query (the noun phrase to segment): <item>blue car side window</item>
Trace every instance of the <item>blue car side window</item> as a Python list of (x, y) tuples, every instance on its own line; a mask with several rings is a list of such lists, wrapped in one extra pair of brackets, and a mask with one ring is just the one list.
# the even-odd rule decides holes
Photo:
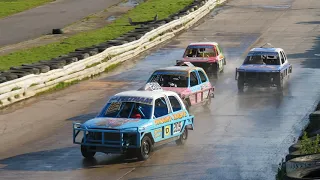
[(164, 98), (162, 97), (160, 98), (158, 98), (155, 102), (154, 116), (157, 118), (160, 117), (164, 116), (168, 114), (168, 107), (166, 102)]
[(179, 111), (183, 108), (181, 108), (181, 104), (179, 102), (176, 97), (172, 96), (169, 96), (169, 100), (172, 107), (173, 112)]

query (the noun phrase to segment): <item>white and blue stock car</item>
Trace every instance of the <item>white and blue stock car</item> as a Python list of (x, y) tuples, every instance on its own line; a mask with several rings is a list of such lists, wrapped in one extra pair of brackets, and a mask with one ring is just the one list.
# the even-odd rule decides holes
[[(73, 143), (81, 145), (81, 153), (86, 158), (92, 158), (97, 152), (121, 154), (125, 154), (131, 157), (136, 157), (140, 160), (144, 160), (148, 158), (153, 149), (152, 147), (174, 141), (179, 145), (184, 145), (188, 137), (188, 130), (193, 130), (193, 122), (194, 116), (190, 115), (186, 109), (183, 102), (176, 92), (169, 91), (165, 91), (151, 83), (148, 83), (145, 89), (121, 92), (111, 97), (100, 113), (93, 119), (89, 120), (84, 123), (73, 123)], [(155, 87), (159, 89), (150, 90), (150, 87)]]
[(259, 86), (261, 87), (274, 86), (278, 88), (278, 90), (282, 90), (284, 86), (284, 81), (289, 78), (289, 74), (292, 73), (292, 65), (288, 62), (287, 57), (283, 49), (279, 48), (273, 48), (275, 47), (269, 48), (262, 47), (256, 48), (251, 49), (243, 63), (240, 67), (236, 69), (235, 79), (237, 80), (238, 90), (242, 92), (245, 86)]

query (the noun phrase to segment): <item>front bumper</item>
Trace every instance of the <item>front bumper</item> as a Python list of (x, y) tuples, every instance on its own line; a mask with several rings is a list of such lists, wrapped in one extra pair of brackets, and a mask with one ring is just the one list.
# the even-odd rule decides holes
[(90, 150), (98, 152), (111, 153), (120, 153), (120, 154), (124, 153), (129, 149), (139, 148), (141, 144), (140, 137), (141, 139), (141, 134), (137, 128), (131, 128), (118, 130), (116, 129), (89, 129), (85, 127), (81, 127), (81, 123), (73, 123), (73, 144), (79, 144), (85, 146), (91, 147)]

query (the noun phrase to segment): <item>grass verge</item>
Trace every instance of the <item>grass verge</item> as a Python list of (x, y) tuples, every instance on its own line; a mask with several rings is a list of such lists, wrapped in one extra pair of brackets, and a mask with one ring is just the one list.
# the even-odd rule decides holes
[(152, 20), (156, 13), (158, 14), (158, 18), (161, 19), (165, 18), (174, 13), (182, 9), (193, 2), (193, 0), (149, 0), (142, 3), (135, 8), (129, 11), (116, 20), (112, 23), (102, 28), (86, 32), (80, 33), (58, 42), (28, 49), (26, 49), (5, 55), (0, 57), (0, 70), (6, 70), (13, 66), (18, 66), (25, 63), (29, 63), (38, 62), (39, 60), (50, 59), (70, 52), (77, 48), (86, 47), (113, 39), (135, 28), (134, 26), (130, 26), (128, 21), (128, 17), (130, 17), (135, 21), (141, 21)]
[(303, 137), (302, 135), (301, 145), (299, 150), (301, 154), (313, 154), (320, 153), (320, 145), (319, 147), (320, 142), (320, 138), (319, 133), (314, 140), (313, 140), (309, 138), (308, 137), (306, 132), (305, 131)]
[(1, 18), (17, 13), (33, 8), (49, 2), (56, 1), (54, 0), (0, 0), (0, 18)]

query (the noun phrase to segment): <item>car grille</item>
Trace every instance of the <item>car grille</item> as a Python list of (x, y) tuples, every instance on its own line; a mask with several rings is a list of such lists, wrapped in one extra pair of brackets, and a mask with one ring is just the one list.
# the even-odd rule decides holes
[[(123, 138), (122, 140), (121, 133), (117, 132), (113, 133), (114, 132), (107, 132), (103, 133), (99, 132), (91, 132), (89, 133), (89, 137), (87, 140), (89, 143), (90, 141), (96, 143), (101, 144), (102, 140), (102, 133), (104, 136), (104, 141), (115, 141), (116, 142), (111, 142), (107, 143), (105, 142), (105, 144), (120, 144), (118, 143), (123, 142), (127, 143), (130, 142), (130, 145), (135, 145), (137, 144), (136, 139), (137, 139), (137, 135), (134, 133), (123, 133)], [(91, 141), (92, 140), (94, 141)], [(98, 141), (100, 142), (97, 142)]]
[(245, 74), (245, 78), (248, 79), (263, 81), (269, 81), (273, 78), (275, 78), (275, 74), (274, 73), (270, 73), (256, 72), (246, 72)]

